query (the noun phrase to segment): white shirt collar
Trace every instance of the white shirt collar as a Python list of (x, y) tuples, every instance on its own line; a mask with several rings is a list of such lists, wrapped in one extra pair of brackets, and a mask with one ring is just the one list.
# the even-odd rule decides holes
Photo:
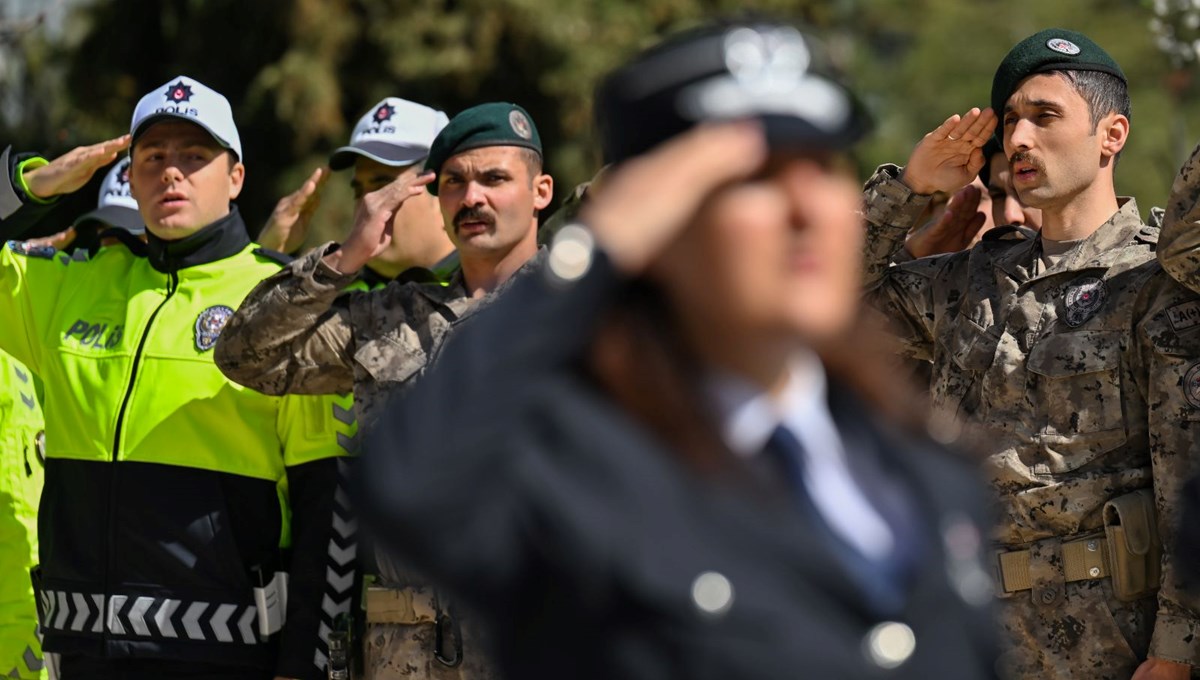
[(827, 381), (825, 372), (819, 358), (810, 350), (802, 350), (796, 354), (789, 365), (787, 382), (782, 393), (775, 398), (747, 380), (727, 372), (714, 372), (707, 379), (708, 392), (721, 420), (721, 430), (725, 443), (739, 456), (750, 457), (760, 452), (776, 428), (784, 423), (799, 431), (804, 420), (815, 411), (827, 409)]

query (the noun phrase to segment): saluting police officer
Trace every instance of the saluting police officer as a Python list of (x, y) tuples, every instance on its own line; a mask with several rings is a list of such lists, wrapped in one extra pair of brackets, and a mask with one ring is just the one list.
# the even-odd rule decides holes
[(11, 242), (0, 255), (0, 282), (10, 291), (0, 298), (0, 344), (44, 380), (46, 399), (46, 480), (40, 508), (40, 564), (36, 575), (45, 648), (61, 655), (60, 678), (324, 678), (328, 574), (346, 566), (346, 556), (335, 550), (338, 455), (329, 399), (265, 396), (229, 382), (212, 364), (212, 349), (224, 324), (248, 289), (280, 265), (250, 242), (233, 201), (241, 190), (245, 174), (240, 138), (227, 99), (198, 81), (180, 75), (143, 96), (133, 114), (129, 136), (71, 152), (56, 160), (26, 159), (12, 167), (11, 182), (0, 185), (0, 216), (45, 209), (56, 197), (76, 190), (121, 150), (131, 145), (129, 187), (146, 227), (146, 250), (141, 255), (126, 247), (102, 247), (92, 259), (76, 260), (51, 248)]
[[(257, 240), (262, 246), (291, 254), (297, 252), (304, 243), (311, 218), (319, 203), (320, 192), (331, 171), (352, 170), (351, 186), (356, 201), (405, 175), (415, 176), (421, 173), (432, 142), (449, 121), (444, 112), (397, 97), (388, 97), (374, 105), (358, 122), (347, 145), (336, 149), (329, 159), (329, 168), (316, 170), (296, 192), (281, 199)], [(361, 271), (365, 289), (380, 287), (395, 279), (430, 282), (448, 282), (458, 262), (455, 250), (444, 229), (436, 197), (426, 194), (407, 199), (394, 217), (394, 236), (389, 247), (366, 264)]]
[[(963, 424), (987, 459), (985, 467), (998, 501), (999, 521), (993, 535), (1004, 651), (1001, 666), (1009, 677), (1185, 678), (1200, 661), (1200, 595), (1184, 591), (1171, 560), (1161, 558), (1177, 528), (1177, 492), (1200, 449), (1192, 427), (1200, 414), (1200, 401), (1190, 388), (1200, 347), (1200, 325), (1174, 324), (1172, 313), (1191, 298), (1164, 273), (1154, 259), (1158, 231), (1143, 224), (1134, 199), (1116, 196), (1113, 179), (1118, 157), (1130, 136), (1130, 105), (1124, 72), (1108, 53), (1082, 33), (1050, 28), (1021, 41), (1003, 58), (992, 83), (992, 108), (951, 117), (917, 145), (904, 169), (885, 165), (866, 186), (868, 298), (891, 318), (908, 355), (933, 361), (933, 403), (942, 416), (939, 429), (948, 438)], [(978, 172), (998, 115), (1013, 185), (1022, 203), (1041, 210), (1042, 230), (1033, 240), (985, 240), (968, 251), (890, 265), (911, 223), (933, 192), (960, 186)]]

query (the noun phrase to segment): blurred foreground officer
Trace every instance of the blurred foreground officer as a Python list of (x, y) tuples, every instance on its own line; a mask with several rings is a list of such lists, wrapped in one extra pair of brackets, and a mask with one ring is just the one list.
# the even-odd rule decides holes
[(605, 80), (596, 101), (607, 158), (617, 164), (600, 194), (557, 236), (544, 270), (525, 278), (450, 340), (443, 357), (408, 395), (389, 404), (365, 442), (360, 490), (381, 538), (488, 616), (505, 671), (511, 678), (823, 678), (988, 678), (993, 670), (989, 578), (980, 560), (981, 495), (968, 463), (932, 444), (883, 369), (874, 367), (857, 312), (860, 238), (855, 181), (840, 170), (841, 153), (866, 131), (855, 97), (830, 75), (819, 46), (790, 26), (758, 22), (703, 28), (654, 48)]
[(71, 152), (52, 162), (20, 163), (0, 190), (0, 215), (43, 207), (56, 196), (75, 191), (132, 140), (129, 185), (148, 230), (144, 257), (125, 247), (103, 247), (89, 260), (77, 261), (52, 249), (11, 242), (0, 255), (0, 344), (45, 380), (47, 422), (46, 480), (39, 516), (41, 566), (37, 575), (45, 649), (61, 654), (61, 678), (323, 678), (323, 606), (332, 535), (338, 466), (330, 400), (268, 397), (229, 382), (212, 364), (212, 349), (225, 321), (253, 285), (280, 266), (251, 245), (233, 200), (241, 190), (244, 174), (239, 137), (227, 99), (196, 81), (181, 75), (146, 95), (134, 111), (130, 136)]

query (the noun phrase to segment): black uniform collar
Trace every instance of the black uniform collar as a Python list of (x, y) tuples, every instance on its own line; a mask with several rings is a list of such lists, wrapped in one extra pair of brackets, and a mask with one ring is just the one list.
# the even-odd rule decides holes
[(232, 206), (229, 214), (185, 238), (172, 241), (161, 240), (147, 229), (147, 252), (151, 265), (160, 272), (171, 273), (190, 267), (225, 259), (243, 250), (250, 242), (245, 225), (236, 206)]

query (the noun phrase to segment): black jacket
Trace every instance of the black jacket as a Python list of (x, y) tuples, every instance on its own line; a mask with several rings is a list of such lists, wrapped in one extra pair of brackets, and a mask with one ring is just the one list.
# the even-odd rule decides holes
[[(722, 480), (704, 479), (685, 468), (574, 369), (600, 315), (623, 286), (601, 254), (586, 277), (568, 286), (546, 273), (529, 276), (455, 334), (438, 365), (409, 394), (397, 399), (367, 440), (359, 486), (365, 497), (364, 513), (383, 542), (433, 575), (491, 621), (501, 665), (511, 678), (715, 678), (956, 678), (992, 678), (993, 654), (987, 574), (980, 559), (983, 494), (968, 463), (925, 441), (911, 440), (877, 423), (843, 391), (832, 386), (831, 408), (853, 456), (876, 456), (908, 490), (922, 520), (921, 568), (902, 614), (879, 617), (846, 574), (819, 533), (787, 504), (777, 503)], [(913, 629), (917, 642), (912, 657), (893, 671), (882, 670), (869, 655), (870, 634), (891, 617)], [(716, 615), (702, 612), (692, 594), (699, 576), (713, 571), (733, 586), (729, 610)]]

